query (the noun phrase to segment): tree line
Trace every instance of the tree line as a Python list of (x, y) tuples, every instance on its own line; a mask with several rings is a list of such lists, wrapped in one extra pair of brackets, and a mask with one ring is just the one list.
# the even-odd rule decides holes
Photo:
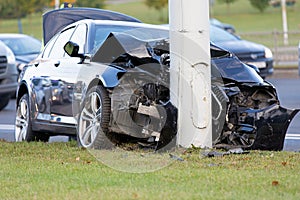
[[(19, 19), (24, 17), (29, 14), (31, 14), (37, 12), (42, 12), (48, 9), (50, 9), (54, 8), (55, 2), (55, 0), (0, 0), (0, 18), (5, 19), (12, 19), (17, 18)], [(103, 8), (105, 1), (106, 0), (86, 0), (82, 1), (70, 0), (65, 1), (69, 3), (70, 3), (77, 7), (86, 7)]]
[[(50, 8), (54, 8), (55, 0), (0, 0), (0, 18), (8, 19), (9, 18), (22, 18), (29, 14), (37, 12), (41, 12)], [(82, 0), (78, 1), (74, 0), (65, 0), (69, 3), (72, 3), (76, 7), (86, 7), (103, 8), (105, 4), (105, 0)], [(144, 0), (144, 2), (149, 8), (153, 8), (162, 13), (163, 8), (165, 8), (168, 4), (168, 0)], [(264, 12), (270, 5), (271, 0), (249, 0), (251, 5), (256, 9), (260, 11), (260, 12)], [(219, 3), (224, 3), (229, 6), (239, 0), (216, 0)], [(214, 4), (215, 0), (209, 0), (212, 6)], [(288, 1), (296, 1), (294, 0), (285, 0)]]

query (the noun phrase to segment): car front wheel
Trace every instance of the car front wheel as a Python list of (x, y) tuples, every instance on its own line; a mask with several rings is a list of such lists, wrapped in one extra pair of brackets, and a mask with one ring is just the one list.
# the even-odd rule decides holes
[(110, 149), (113, 147), (113, 143), (107, 137), (109, 121), (110, 121), (111, 106), (110, 99), (108, 95), (106, 90), (101, 86), (93, 86), (88, 92), (84, 100), (83, 106), (79, 115), (78, 122), (77, 140), (80, 146), (87, 148), (98, 149)]
[(30, 111), (28, 94), (24, 94), (21, 98), (18, 104), (16, 113), (15, 130), (15, 140), (16, 142), (25, 141), (29, 141), (27, 142), (34, 141), (44, 141), (44, 142), (48, 141), (49, 137), (48, 135), (39, 133), (32, 130), (32, 125), (30, 117)]

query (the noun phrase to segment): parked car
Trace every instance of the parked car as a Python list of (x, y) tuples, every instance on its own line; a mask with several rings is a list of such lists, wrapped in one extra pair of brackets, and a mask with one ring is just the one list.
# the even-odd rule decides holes
[(15, 57), (13, 53), (10, 48), (0, 41), (0, 110), (2, 110), (7, 106), (12, 95), (15, 95), (17, 89), (18, 81), (17, 83), (18, 76), (18, 72), (16, 66)]
[[(169, 80), (169, 32), (167, 27), (146, 24), (123, 19), (123, 21), (105, 20), (98, 20), (101, 16), (92, 19), (86, 11), (80, 18), (77, 14), (77, 22), (57, 21), (51, 21), (55, 23), (65, 23), (64, 28), (58, 31), (47, 43), (44, 49), (37, 58), (22, 71), (20, 84), (18, 90), (15, 135), (16, 141), (48, 140), (50, 135), (77, 135), (78, 144), (86, 148), (112, 148), (114, 144), (121, 144), (125, 142), (135, 142), (142, 146), (151, 147), (156, 150), (175, 143), (177, 131), (177, 110), (170, 101)], [(241, 147), (251, 149), (281, 150), (288, 125), (298, 110), (292, 110), (281, 107), (274, 87), (259, 76), (254, 69), (243, 63), (234, 55), (212, 44), (211, 49), (213, 122), (213, 142), (215, 147)], [(72, 101), (64, 101), (58, 104), (51, 99), (52, 80), (61, 80), (72, 89)], [(47, 84), (37, 90), (33, 85), (34, 77), (45, 77)], [(38, 100), (37, 96), (44, 97), (46, 93), (48, 96), (44, 102)], [(115, 13), (108, 12), (104, 15), (113, 17)], [(53, 26), (49, 25), (43, 28), (53, 30)], [(39, 105), (41, 102), (46, 105)]]
[(0, 35), (0, 40), (8, 46), (13, 52), (15, 56), (17, 64), (17, 68), (20, 72), (22, 70), (24, 66), (37, 57), (40, 51), (41, 51), (42, 45), (41, 41), (33, 37), (24, 34), (10, 33), (3, 33), (1, 34)]
[(210, 24), (218, 27), (230, 33), (235, 33), (236, 31), (235, 32), (235, 28), (234, 26), (230, 24), (224, 23), (214, 18), (211, 18), (210, 20)]
[(210, 38), (212, 42), (218, 46), (223, 48), (233, 53), (242, 61), (248, 64), (256, 66), (259, 70), (260, 75), (264, 78), (269, 75), (273, 74), (273, 56), (271, 50), (263, 45), (248, 41), (244, 40), (233, 34), (227, 32), (222, 29), (212, 25), (210, 27)]

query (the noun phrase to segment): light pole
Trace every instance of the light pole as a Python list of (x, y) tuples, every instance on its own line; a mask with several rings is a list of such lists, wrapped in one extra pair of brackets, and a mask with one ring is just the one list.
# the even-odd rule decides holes
[(171, 66), (170, 69), (170, 81), (171, 101), (178, 109), (178, 123), (177, 144), (184, 147), (189, 147), (192, 145), (199, 147), (212, 147), (211, 116), (211, 80), (210, 57), (209, 17), (209, 1), (197, 0), (169, 0), (170, 37)]
[(286, 0), (281, 0), (282, 16), (283, 27), (283, 31), (284, 45), (288, 45), (288, 30), (287, 21), (286, 6)]

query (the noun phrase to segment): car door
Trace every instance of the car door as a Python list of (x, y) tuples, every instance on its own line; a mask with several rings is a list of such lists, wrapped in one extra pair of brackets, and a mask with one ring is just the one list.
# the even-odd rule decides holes
[(37, 109), (37, 119), (42, 121), (53, 122), (53, 118), (52, 111), (53, 107), (56, 103), (57, 97), (57, 91), (60, 90), (60, 73), (57, 68), (60, 64), (61, 60), (64, 59), (65, 53), (63, 49), (63, 42), (68, 41), (72, 35), (76, 27), (72, 27), (68, 29), (61, 32), (52, 38), (48, 43), (40, 56), (34, 61), (33, 66), (30, 70), (30, 76), (32, 92), (35, 98), (35, 102)]
[(56, 75), (52, 81), (52, 95), (51, 112), (51, 116), (52, 122), (67, 124), (75, 124), (76, 122), (73, 116), (73, 108), (72, 104), (74, 84), (77, 82), (77, 78), (82, 66), (81, 58), (75, 57), (77, 58), (71, 57), (65, 53), (64, 49), (64, 45), (69, 41), (71, 41), (78, 44), (80, 48), (79, 53), (83, 54), (85, 51), (86, 42), (87, 28), (86, 24), (82, 23), (68, 30), (73, 32), (69, 37), (62, 37), (57, 39), (56, 44), (52, 50), (49, 55), (53, 58), (56, 58), (56, 63), (54, 69)]

